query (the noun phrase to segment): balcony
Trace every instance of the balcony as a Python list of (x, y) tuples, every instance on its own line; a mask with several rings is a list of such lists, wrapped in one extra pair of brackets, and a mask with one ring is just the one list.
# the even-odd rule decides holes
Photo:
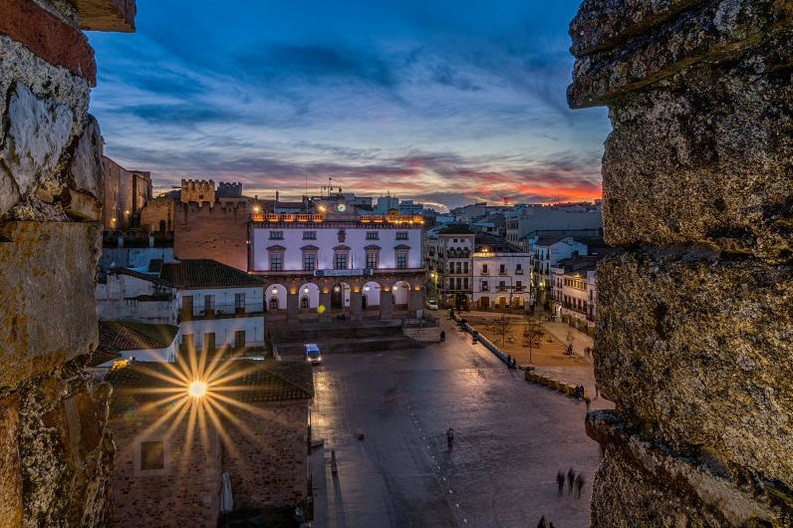
[(230, 318), (263, 316), (264, 312), (263, 303), (248, 303), (243, 305), (227, 304), (220, 305), (216, 304), (209, 308), (199, 307), (193, 307), (193, 310), (183, 308), (179, 314), (178, 322), (194, 320), (229, 319)]

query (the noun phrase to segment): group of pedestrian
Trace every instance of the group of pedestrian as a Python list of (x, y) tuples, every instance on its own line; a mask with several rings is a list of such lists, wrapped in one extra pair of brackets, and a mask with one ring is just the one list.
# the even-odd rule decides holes
[(517, 367), (517, 362), (515, 358), (508, 354), (507, 356), (506, 363), (509, 369), (516, 369)]
[(558, 496), (563, 496), (564, 492), (565, 482), (567, 482), (568, 494), (572, 495), (574, 487), (576, 488), (578, 498), (580, 499), (582, 490), (584, 486), (584, 478), (582, 473), (576, 474), (575, 470), (571, 467), (565, 476), (564, 472), (560, 469), (556, 477), (558, 492)]

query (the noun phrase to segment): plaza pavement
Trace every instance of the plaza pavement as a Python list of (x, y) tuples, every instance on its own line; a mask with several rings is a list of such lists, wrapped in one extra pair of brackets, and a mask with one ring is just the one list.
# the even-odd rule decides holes
[[(447, 341), (421, 349), (384, 353), (332, 354), (315, 372), (316, 395), (312, 413), (313, 437), (325, 439), (325, 449), (316, 449), (311, 459), (315, 500), (315, 527), (449, 527), (453, 526), (534, 527), (542, 514), (559, 528), (589, 527), (590, 486), (600, 457), (598, 445), (584, 434), (584, 405), (545, 388), (525, 382), (520, 371), (509, 370), (481, 345), (472, 345), (470, 338), (443, 320)], [(567, 494), (558, 498), (554, 479), (558, 470), (572, 467), (583, 473), (586, 484), (580, 500)], [(447, 427), (454, 427), (457, 436), (452, 449), (447, 449), (445, 435)], [(331, 449), (336, 451), (338, 473), (331, 473)], [(365, 435), (363, 441), (356, 438), (359, 431)]]

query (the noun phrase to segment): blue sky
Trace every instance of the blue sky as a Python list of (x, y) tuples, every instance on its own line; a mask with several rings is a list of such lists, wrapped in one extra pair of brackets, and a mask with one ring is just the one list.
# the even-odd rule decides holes
[(346, 190), (375, 195), (385, 192), (426, 202), (440, 208), (476, 201), (542, 202), (600, 197), (600, 157), (609, 125), (605, 109), (568, 110), (564, 94), (573, 69), (567, 27), (579, 4), (578, 0), (400, 1), (227, 0), (221, 3), (202, 0), (138, 0), (137, 34), (90, 33), (99, 66), (98, 87), (93, 91), (91, 109), (101, 123), (107, 154), (126, 167), (152, 171), (159, 188), (170, 187), (184, 177), (243, 182), (248, 193), (270, 198), (278, 189), (282, 196), (299, 196), (306, 188), (314, 195), (329, 177)]

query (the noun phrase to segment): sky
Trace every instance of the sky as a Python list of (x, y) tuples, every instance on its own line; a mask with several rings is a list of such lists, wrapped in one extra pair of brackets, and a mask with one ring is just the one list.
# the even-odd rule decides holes
[(539, 203), (600, 198), (601, 192), (600, 162), (605, 138), (610, 128), (605, 109), (568, 110), (565, 94), (573, 66), (567, 29), (580, 0), (224, 0), (137, 0), (136, 34), (90, 33), (99, 66), (98, 85), (92, 95), (91, 112), (98, 118), (105, 141), (105, 153), (128, 169), (150, 170), (158, 190), (178, 185), (181, 177), (243, 182), (246, 193), (264, 198), (315, 195), (332, 179), (332, 185), (360, 195), (378, 196), (385, 193), (422, 202), (441, 210), (480, 200), (492, 203)]

